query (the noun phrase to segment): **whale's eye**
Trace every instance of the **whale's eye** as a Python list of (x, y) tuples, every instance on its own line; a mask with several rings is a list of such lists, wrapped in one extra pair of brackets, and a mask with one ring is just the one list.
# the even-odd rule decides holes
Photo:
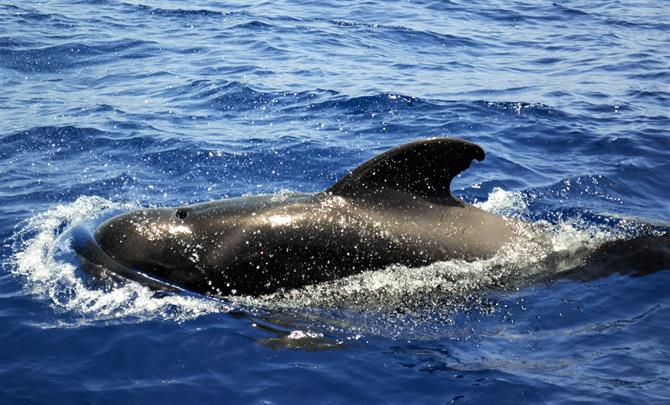
[(177, 209), (176, 214), (177, 218), (182, 219), (186, 219), (186, 218), (188, 214), (186, 210), (184, 209)]

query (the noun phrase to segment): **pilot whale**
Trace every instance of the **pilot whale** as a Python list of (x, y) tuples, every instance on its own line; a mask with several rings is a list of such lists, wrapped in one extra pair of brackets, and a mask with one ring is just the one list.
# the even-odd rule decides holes
[(518, 234), (518, 221), (494, 215), (464, 202), (451, 194), (450, 187), (453, 178), (470, 166), (473, 160), (482, 161), (486, 154), (477, 144), (454, 138), (435, 138), (418, 140), (392, 149), (358, 166), (325, 191), (312, 194), (301, 193), (242, 197), (171, 208), (139, 209), (116, 216), (99, 225), (90, 239), (75, 244), (75, 248), (84, 263), (107, 273), (138, 281), (155, 288), (187, 290), (216, 296), (265, 294), (335, 279), (397, 263), (412, 267), (455, 258), (471, 261), (491, 257)]

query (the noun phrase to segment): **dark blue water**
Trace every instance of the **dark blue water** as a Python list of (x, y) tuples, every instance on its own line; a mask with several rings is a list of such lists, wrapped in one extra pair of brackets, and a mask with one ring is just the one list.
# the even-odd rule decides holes
[(28, 1), (0, 3), (0, 229), (2, 268), (0, 272), (0, 403), (373, 403), (664, 402), (670, 400), (670, 271), (661, 271), (641, 277), (612, 275), (585, 282), (567, 280), (510, 287), (500, 266), (539, 259), (548, 251), (512, 249), (491, 261), (439, 263), (419, 269), (393, 267), (340, 282), (258, 300), (217, 300), (195, 295), (161, 295), (133, 283), (115, 289), (100, 285), (83, 272), (69, 246), (69, 227), (98, 218), (110, 209), (179, 204), (250, 194), (322, 190), (356, 165), (382, 151), (419, 137), (456, 136), (481, 144), (488, 156), (457, 179), (455, 194), (486, 209), (544, 224), (555, 252), (629, 237), (645, 223), (667, 226), (670, 221), (670, 9), (664, 1), (617, 2), (565, 1), (239, 2), (124, 2), (86, 0), (41, 3)]

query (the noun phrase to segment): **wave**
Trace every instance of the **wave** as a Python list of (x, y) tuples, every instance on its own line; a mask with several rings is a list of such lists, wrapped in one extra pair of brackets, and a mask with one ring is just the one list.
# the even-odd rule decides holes
[(57, 72), (77, 67), (87, 66), (109, 62), (110, 58), (133, 59), (150, 57), (157, 49), (154, 43), (147, 41), (128, 39), (122, 39), (113, 41), (99, 42), (94, 45), (81, 42), (71, 42), (38, 48), (16, 49), (12, 47), (0, 47), (0, 67), (26, 73), (44, 73)]
[(443, 100), (422, 98), (396, 93), (380, 93), (360, 95), (346, 95), (336, 91), (327, 89), (316, 89), (308, 91), (278, 90), (259, 89), (246, 83), (234, 81), (217, 81), (201, 79), (158, 93), (162, 97), (169, 97), (171, 104), (192, 106), (205, 110), (213, 110), (223, 112), (253, 112), (264, 113), (271, 109), (278, 111), (283, 115), (308, 115), (312, 117), (316, 114), (332, 117), (339, 117), (343, 115), (362, 116), (366, 115), (370, 118), (374, 118), (376, 114), (399, 112), (426, 113), (450, 113), (484, 114), (488, 115), (492, 112), (520, 117), (564, 122), (574, 118), (567, 112), (545, 104), (511, 101), (507, 102), (482, 100)]
[(11, 10), (12, 15), (25, 23), (43, 23), (47, 22), (50, 26), (59, 27), (64, 27), (75, 22), (75, 20), (64, 15), (56, 13), (44, 13), (39, 11), (38, 9), (21, 7), (13, 5), (0, 4), (0, 10)]
[(177, 19), (198, 17), (209, 18), (217, 17), (216, 18), (238, 15), (248, 15), (248, 13), (244, 11), (217, 10), (206, 8), (171, 8), (151, 6), (142, 4), (134, 4), (122, 3), (130, 9), (135, 10), (154, 16), (168, 17)]
[(128, 148), (144, 149), (150, 146), (161, 143), (161, 141), (147, 137), (140, 137), (129, 135), (120, 135), (92, 127), (82, 127), (71, 125), (64, 126), (40, 126), (7, 134), (1, 137), (4, 147), (0, 152), (0, 159), (5, 159), (18, 155), (22, 156), (28, 151), (35, 151), (48, 156), (52, 160), (71, 158), (73, 154), (81, 153), (96, 149), (104, 150), (108, 148), (116, 150), (116, 154)]

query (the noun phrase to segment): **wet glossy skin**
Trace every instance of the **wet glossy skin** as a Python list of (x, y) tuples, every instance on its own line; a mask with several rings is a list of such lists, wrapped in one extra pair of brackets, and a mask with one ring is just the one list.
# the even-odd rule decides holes
[(379, 268), (395, 263), (416, 266), (453, 258), (473, 259), (490, 257), (514, 237), (514, 223), (465, 204), (440, 205), (404, 192), (389, 190), (380, 198), (345, 198), (327, 193), (245, 197), (183, 207), (139, 210), (113, 218), (100, 226), (95, 235), (99, 244), (114, 260), (125, 266), (164, 279), (189, 290), (216, 295), (243, 294), (257, 295), (272, 292), (282, 288), (289, 289)]

